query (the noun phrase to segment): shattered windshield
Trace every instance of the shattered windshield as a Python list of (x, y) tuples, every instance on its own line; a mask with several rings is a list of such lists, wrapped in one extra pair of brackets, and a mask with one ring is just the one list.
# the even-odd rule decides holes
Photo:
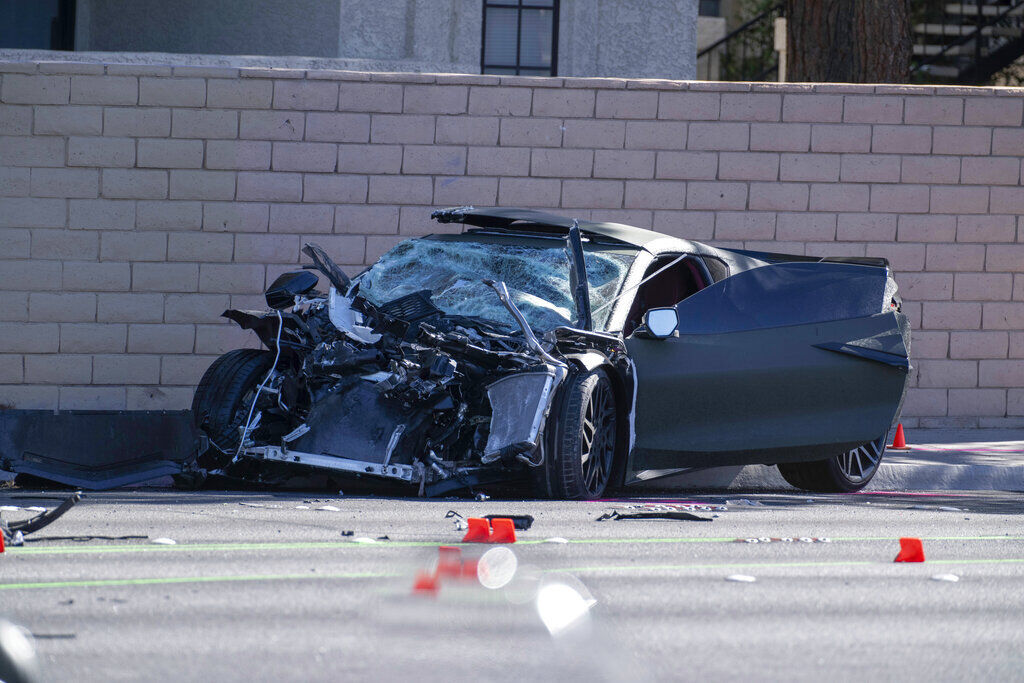
[[(576, 312), (570, 288), (570, 265), (564, 242), (553, 240), (529, 240), (489, 236), (485, 239), (471, 240), (464, 237), (457, 239), (431, 237), (408, 240), (397, 245), (359, 278), (361, 294), (374, 304), (379, 305), (421, 290), (430, 290), (434, 304), (447, 314), (479, 317), (515, 326), (515, 322), (491, 288), (481, 281), (487, 279), (505, 282), (514, 302), (535, 330), (544, 331), (576, 322)], [(584, 246), (592, 309), (596, 309), (618, 293), (636, 252), (627, 248), (612, 248), (587, 242)], [(609, 306), (595, 314), (594, 327), (602, 330), (611, 310)]]

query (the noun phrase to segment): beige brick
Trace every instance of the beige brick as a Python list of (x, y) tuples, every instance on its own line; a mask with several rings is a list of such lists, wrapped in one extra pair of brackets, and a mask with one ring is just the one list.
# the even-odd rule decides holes
[(334, 111), (337, 107), (338, 97), (338, 84), (327, 81), (286, 80), (275, 80), (274, 84), (273, 107), (277, 109), (318, 110)]
[(185, 410), (190, 407), (194, 391), (191, 387), (142, 386), (126, 386), (126, 410)]
[(871, 150), (876, 153), (895, 154), (899, 153), (912, 154), (928, 154), (931, 150), (931, 128), (927, 126), (887, 125), (875, 125), (873, 129)]
[(599, 90), (597, 94), (596, 105), (596, 117), (601, 118), (628, 119), (657, 119), (658, 103), (658, 92)]
[(1007, 399), (1007, 414), (1013, 416), (1024, 416), (1024, 389), (1009, 389)]
[(60, 228), (64, 227), (66, 216), (65, 200), (59, 199), (37, 198), (0, 198), (0, 227), (17, 227), (21, 228), (40, 227), (49, 227)]
[(100, 252), (100, 259), (107, 261), (161, 261), (167, 258), (167, 235), (160, 232), (104, 232), (102, 236)]
[(983, 304), (984, 310), (984, 320), (983, 329), (996, 330), (1024, 330), (1024, 302), (1005, 303), (1001, 302), (987, 302)]
[(898, 281), (900, 292), (904, 299), (916, 301), (936, 301), (951, 300), (954, 284), (953, 275), (948, 273), (904, 273), (899, 276)]
[(750, 142), (750, 125), (745, 123), (693, 123), (689, 125), (687, 148), (693, 150), (747, 150)]
[(875, 212), (914, 213), (928, 212), (929, 208), (929, 186), (917, 185), (892, 185), (872, 184), (871, 189), (871, 198), (870, 211)]
[(212, 78), (207, 81), (206, 95), (208, 107), (247, 109), (251, 108), (260, 109), (270, 108), (273, 94), (273, 81), (258, 79), (232, 79)]
[(70, 77), (65, 75), (33, 75), (8, 73), (4, 75), (2, 86), (0, 90), (0, 100), (9, 104), (68, 104), (70, 95)]
[(687, 205), (687, 183), (670, 180), (645, 181), (641, 180), (631, 180), (626, 182), (624, 205), (627, 208), (658, 209), (672, 209), (693, 208)]
[(780, 159), (777, 153), (727, 152), (722, 152), (719, 156), (719, 165), (718, 178), (724, 180), (778, 180)]
[(718, 120), (720, 113), (720, 93), (706, 92), (659, 92), (659, 98), (658, 119), (672, 119), (688, 121), (693, 120)]
[[(132, 263), (132, 291), (169, 293), (174, 292), (196, 292), (199, 279), (199, 265), (191, 263)], [(162, 302), (158, 307), (162, 314)]]
[(104, 355), (93, 356), (93, 383), (98, 384), (112, 384), (117, 385), (158, 383), (160, 379), (160, 357), (155, 355), (128, 354)]
[(272, 168), (277, 171), (301, 171), (324, 172), (334, 171), (337, 164), (337, 145), (325, 143), (275, 142), (273, 146)]
[(243, 110), (240, 114), (239, 137), (243, 139), (272, 140), (302, 140), (304, 135), (305, 121), (305, 116), (302, 112), (282, 111), (261, 111)]
[(96, 295), (91, 293), (77, 293), (31, 292), (29, 298), (29, 321), (34, 322), (88, 322), (96, 320)]
[(58, 352), (59, 336), (59, 326), (54, 324), (7, 322), (3, 324), (4, 342), (3, 349), (5, 353), (54, 353)]
[(147, 106), (200, 107), (206, 106), (206, 79), (194, 78), (150, 78), (144, 77), (139, 79), (139, 104)]
[(782, 95), (771, 93), (721, 93), (721, 121), (779, 121), (781, 113)]
[(533, 96), (533, 115), (541, 117), (577, 117), (586, 118), (594, 116), (595, 108), (595, 94), (594, 90), (554, 89), (537, 89)]
[(403, 86), (396, 84), (343, 82), (339, 86), (339, 96), (337, 109), (341, 111), (374, 112), (402, 112)]
[(992, 147), (992, 154), (997, 155), (1024, 155), (1024, 130), (1019, 129), (997, 128), (993, 130)]
[(306, 174), (304, 180), (303, 202), (353, 203), (366, 201), (368, 184), (366, 176), (328, 174)]
[[(301, 245), (299, 237), (295, 235), (263, 234), (240, 234), (234, 236), (234, 261), (239, 262), (264, 263), (273, 262), (279, 263), (290, 260), (294, 262), (299, 261)], [(322, 236), (318, 236), (314, 241), (318, 241)]]
[[(186, 170), (171, 170), (170, 175), (170, 191), (169, 195), (171, 199), (182, 199), (229, 200), (235, 198), (235, 173), (227, 171)], [(242, 177), (254, 175), (273, 175), (267, 174), (239, 173), (239, 186), (238, 199), (242, 200), (248, 198), (242, 194)]]
[(216, 293), (257, 293), (262, 292), (265, 284), (265, 269), (263, 265), (253, 264), (209, 264), (205, 263), (200, 265), (199, 282), (199, 290), (203, 292)]
[(978, 386), (978, 362), (971, 360), (922, 360), (917, 364), (918, 376), (918, 386), (925, 388), (972, 387)]
[(31, 171), (31, 192), (32, 196), (54, 197), (94, 198), (98, 196), (99, 180), (99, 171), (91, 169), (77, 169), (35, 168)]
[(232, 324), (228, 325), (221, 324), (219, 325), (198, 325), (196, 332), (196, 352), (207, 354), (222, 354), (234, 349), (243, 348), (256, 348), (259, 342), (254, 332), (243, 330)]
[[(747, 185), (742, 183), (712, 182), (692, 182), (687, 184), (687, 195), (686, 208), (693, 209), (732, 210), (746, 208), (747, 192)], [(677, 208), (677, 207), (656, 207), (654, 208)]]
[(926, 269), (933, 271), (979, 271), (983, 269), (985, 258), (985, 245), (961, 244), (928, 244), (927, 248)]
[(982, 303), (954, 302), (926, 302), (924, 306), (923, 319), (924, 326), (929, 329), (945, 329), (960, 330), (977, 329), (981, 326), (982, 312)]
[(898, 240), (906, 242), (951, 242), (955, 239), (956, 225), (956, 217), (935, 215), (925, 216), (899, 215), (899, 223)]
[(500, 126), (500, 145), (508, 146), (557, 147), (561, 145), (562, 135), (562, 128), (560, 120), (550, 119), (502, 119)]
[(1024, 113), (1024, 103), (1017, 97), (970, 97), (965, 100), (964, 125), (1001, 126), (1021, 127), (1022, 123), (1022, 113)]
[(836, 239), (843, 241), (887, 241), (896, 239), (897, 227), (897, 215), (891, 214), (842, 213), (838, 215)]
[(780, 240), (803, 241), (809, 240), (820, 241), (834, 240), (836, 236), (836, 229), (837, 219), (835, 214), (819, 213), (779, 213), (777, 217), (775, 239)]
[(995, 187), (991, 188), (990, 205), (990, 209), (992, 213), (1012, 213), (1017, 214), (1024, 213), (1024, 188)]
[(165, 168), (201, 168), (203, 164), (203, 142), (199, 140), (143, 139), (138, 142), (137, 154), (138, 158), (137, 163), (138, 167)]
[(591, 176), (593, 166), (594, 152), (591, 150), (534, 149), (532, 155), (530, 174), (534, 176), (564, 177), (587, 178)]
[(831, 154), (782, 154), (780, 163), (779, 176), (781, 180), (792, 181), (801, 181), (834, 182), (839, 180), (840, 166), (840, 156)]
[(714, 235), (716, 240), (727, 240), (772, 239), (775, 233), (776, 217), (775, 212), (755, 212), (741, 211), (739, 212), (720, 212), (716, 214)]
[(137, 205), (136, 227), (141, 230), (199, 230), (202, 226), (202, 204), (197, 201), (140, 201)]
[(84, 232), (76, 230), (51, 230), (37, 229), (32, 231), (32, 238), (31, 257), (38, 259), (94, 259), (98, 256), (99, 244), (99, 236), (93, 232)]
[(30, 168), (23, 168), (0, 167), (0, 197), (5, 197), (28, 196), (30, 188)]
[(190, 324), (164, 324), (133, 324), (128, 327), (128, 353), (134, 354), (145, 353), (149, 354), (168, 353), (192, 353), (195, 339), (195, 326)]
[(102, 181), (102, 196), (111, 199), (167, 199), (168, 185), (168, 172), (163, 170), (104, 169)]
[[(103, 111), (102, 107), (78, 106), (36, 106), (35, 111), (34, 131), (36, 135), (101, 135), (103, 128)], [(2, 108), (0, 108), (0, 119), (4, 116)]]
[(1016, 244), (1014, 245), (989, 245), (987, 248), (986, 271), (995, 271), (1024, 272), (1024, 244)]
[(905, 121), (909, 124), (935, 124), (958, 125), (963, 122), (963, 112), (964, 106), (962, 98), (952, 97), (922, 96), (918, 97), (908, 97), (905, 101)]
[(435, 143), (442, 144), (491, 145), (498, 145), (499, 133), (499, 118), (493, 117), (438, 116), (436, 120)]
[(130, 289), (130, 264), (88, 261), (76, 261), (70, 260), (64, 262), (62, 282), (62, 288), (66, 291), (124, 291)]
[[(27, 261), (0, 261), (0, 281), (7, 282), (18, 282), (19, 286), (27, 290), (38, 291), (46, 291), (60, 289), (61, 271), (61, 261)], [(10, 307), (6, 305), (0, 309), (3, 313), (3, 319), (22, 319), (27, 316), (27, 308), (22, 308), (22, 302), (27, 307), (27, 299), (22, 300), (20, 295), (10, 293), (11, 300)], [(0, 302), (7, 303), (0, 296)]]
[(537, 206), (546, 207), (557, 206), (560, 198), (561, 182), (556, 179), (522, 178), (501, 178), (499, 182), (498, 195), (498, 204), (504, 206)]
[(468, 90), (467, 86), (407, 85), (404, 92), (403, 111), (407, 113), (420, 114), (458, 114), (465, 113), (467, 108)]
[(711, 212), (679, 211), (660, 210), (654, 212), (652, 228), (654, 230), (685, 239), (709, 240), (714, 238), (714, 228), (715, 214)]
[(927, 358), (938, 359), (946, 359), (948, 350), (950, 333), (918, 330), (911, 330), (911, 343), (912, 355), (915, 360)]
[(211, 140), (206, 143), (206, 167), (210, 169), (255, 170), (270, 170), (272, 147), (272, 143), (259, 141)]
[(530, 174), (531, 150), (527, 148), (475, 147), (470, 147), (468, 151), (467, 170), (470, 175), (485, 175), (524, 176)]
[(59, 388), (59, 410), (125, 410), (125, 387), (63, 386)]
[(561, 206), (569, 208), (619, 208), (623, 201), (623, 182), (618, 180), (565, 180), (562, 184), (562, 191)]
[(749, 148), (753, 151), (808, 152), (810, 145), (811, 125), (798, 123), (752, 123), (750, 127), (750, 141)]
[(230, 139), (239, 137), (239, 117), (238, 112), (222, 110), (206, 110), (176, 109), (172, 112), (172, 137), (181, 138), (213, 138)]
[(123, 322), (161, 322), (163, 318), (163, 294), (113, 293), (100, 293), (98, 297), (98, 304), (97, 319), (100, 323)]
[(371, 127), (371, 141), (375, 143), (430, 144), (434, 142), (435, 121), (433, 116), (376, 114), (372, 116)]
[(264, 232), (268, 230), (269, 212), (269, 205), (264, 203), (206, 202), (203, 205), (203, 230), (212, 231), (245, 232)]
[(270, 219), (269, 224), (271, 232), (278, 232), (301, 233), (316, 232), (327, 233), (331, 232), (333, 224), (333, 209), (330, 205), (304, 204), (273, 204), (270, 208)]
[(901, 176), (901, 181), (905, 183), (958, 183), (960, 178), (960, 157), (955, 157), (931, 155), (927, 156), (906, 156), (902, 157)]
[(230, 297), (226, 294), (178, 294), (166, 296), (164, 311), (164, 322), (171, 323), (224, 322), (224, 319), (220, 317), (223, 312), (230, 307)]
[(625, 122), (609, 120), (565, 120), (564, 127), (563, 147), (607, 149), (624, 147)]
[(401, 146), (373, 144), (367, 145), (343, 145), (339, 145), (337, 171), (341, 173), (378, 173), (395, 174), (400, 173), (401, 169), (403, 151)]
[[(33, 118), (33, 107), (29, 106), (20, 106), (0, 105), (0, 135), (23, 136), (27, 136), (32, 134)], [(66, 107), (54, 107), (55, 110), (62, 110)]]
[(171, 115), (169, 109), (151, 108), (119, 107), (114, 108), (108, 107), (103, 109), (103, 131), (105, 136), (143, 137), (165, 137), (170, 134), (171, 126)]
[(464, 147), (459, 147), (428, 145), (421, 146), (413, 145), (407, 145), (404, 149), (402, 172), (408, 174), (460, 175), (465, 173), (466, 167), (466, 151)]
[[(1003, 359), (1007, 357), (1008, 343), (1008, 332), (951, 332), (950, 337), (950, 357), (956, 359)], [(980, 368), (980, 381), (983, 386), (1006, 386), (1002, 384), (986, 381), (989, 367), (983, 362)]]
[(0, 252), (6, 259), (13, 259), (30, 258), (31, 233), (33, 232), (29, 229), (8, 228), (0, 232)]
[(1006, 389), (949, 389), (949, 414), (956, 416), (990, 416), (994, 415), (1003, 416), (1006, 411)]
[[(749, 208), (753, 210), (772, 210), (795, 211), (807, 210), (809, 199), (809, 186), (805, 184), (793, 183), (761, 183), (751, 182), (749, 193)], [(730, 206), (720, 208), (739, 208)]]
[(399, 207), (374, 205), (352, 204), (350, 205), (339, 205), (335, 207), (335, 232), (360, 234), (371, 233), (396, 233), (399, 220)]
[(718, 155), (712, 152), (687, 152), (661, 151), (657, 153), (656, 178), (685, 180), (696, 179), (700, 180), (717, 178)]
[(70, 102), (78, 104), (120, 105), (135, 105), (139, 98), (139, 86), (137, 78), (124, 76), (99, 76), (77, 75), (71, 77)]
[[(438, 205), (448, 206), (455, 205), (495, 205), (498, 191), (498, 179), (491, 177), (464, 177), (456, 176), (447, 178), (443, 177), (435, 177), (434, 186), (433, 204)], [(435, 223), (433, 231), (440, 232), (444, 228)]]
[(843, 95), (793, 94), (786, 94), (783, 101), (782, 120), (788, 122), (825, 123), (832, 122), (837, 123), (842, 121), (843, 109)]
[(965, 157), (962, 161), (962, 182), (966, 184), (999, 185), (1018, 185), (1020, 180), (1020, 172), (1021, 160), (1016, 157)]
[(167, 260), (172, 261), (204, 261), (208, 262), (231, 261), (233, 256), (234, 240), (231, 234), (194, 232), (196, 233), (172, 233), (168, 235), (167, 248)]
[[(430, 207), (404, 206), (400, 208), (399, 233), (403, 235), (424, 235), (449, 230), (453, 224), (447, 224), (439, 225), (430, 219)], [(441, 229), (435, 229), (436, 225)]]
[(88, 355), (54, 355), (28, 355), (24, 356), (25, 382), (31, 384), (89, 384), (92, 378), (92, 357)]
[(31, 386), (21, 385), (0, 386), (0, 402), (7, 404), (17, 409), (56, 409), (59, 401), (58, 396), (59, 388), (55, 386)]
[(866, 125), (846, 125), (820, 124), (811, 126), (810, 149), (816, 152), (859, 153), (868, 153), (871, 148), (871, 127)]
[(368, 203), (405, 203), (430, 204), (432, 195), (432, 183), (430, 177), (378, 176), (371, 176), (369, 180)]
[[(1015, 220), (1013, 216), (1005, 215), (989, 215), (985, 216), (971, 215), (957, 216), (956, 241), (961, 242), (1014, 242), (1015, 228)], [(1024, 259), (1024, 253), (1019, 256)]]
[(475, 115), (500, 116), (527, 116), (531, 113), (532, 99), (532, 90), (528, 88), (488, 87), (471, 87), (469, 94), (469, 101), (468, 112)]
[(1014, 358), (1024, 358), (1024, 331), (1020, 332), (1014, 331), (1009, 333), (1010, 338), (1009, 353), (1009, 357)]
[(71, 137), (68, 141), (68, 166), (132, 167), (135, 163), (135, 140), (128, 138), (93, 138)]
[(989, 187), (936, 186), (932, 186), (930, 194), (930, 211), (937, 213), (968, 214), (972, 213), (983, 214), (988, 211), (989, 201)]
[(649, 179), (654, 177), (656, 155), (655, 151), (612, 150), (597, 150), (594, 154), (594, 177), (605, 178)]
[(991, 149), (992, 129), (983, 127), (941, 126), (936, 126), (933, 130), (933, 153), (940, 154), (965, 155), (988, 155)]
[(0, 136), (0, 158), (5, 166), (32, 166), (59, 167), (64, 165), (64, 156), (65, 144), (63, 138)]
[(365, 143), (369, 141), (370, 129), (370, 116), (365, 114), (311, 112), (306, 117), (306, 140), (353, 143)]
[(160, 385), (180, 385), (193, 386), (197, 384), (206, 370), (216, 360), (216, 356), (189, 355), (179, 355), (163, 356), (161, 364)]
[(625, 147), (632, 149), (667, 150), (681, 150), (686, 149), (688, 124), (684, 122), (666, 121), (628, 121), (626, 125)]
[(899, 244), (891, 242), (883, 243), (870, 243), (866, 245), (865, 256), (886, 258), (894, 270), (900, 272), (916, 272), (924, 269), (926, 250), (924, 244)]
[[(24, 380), (24, 363), (22, 355), (10, 354), (0, 355), (0, 384), (7, 384), (22, 383)], [(0, 389), (0, 396), (2, 396), (2, 389)]]
[[(363, 262), (365, 254), (365, 238), (361, 235), (302, 235), (300, 242), (315, 242), (325, 250), (331, 258), (341, 265), (357, 265)], [(321, 280), (324, 290), (328, 286), (325, 280)], [(429, 208), (424, 214), (429, 219)], [(268, 281), (270, 281), (269, 274), (270, 267), (268, 265)], [(307, 261), (304, 255), (301, 260)], [(438, 224), (431, 222), (434, 226)]]
[(845, 99), (843, 121), (849, 123), (870, 123), (874, 124), (901, 123), (903, 115), (903, 98), (895, 97), (871, 95), (847, 95)]

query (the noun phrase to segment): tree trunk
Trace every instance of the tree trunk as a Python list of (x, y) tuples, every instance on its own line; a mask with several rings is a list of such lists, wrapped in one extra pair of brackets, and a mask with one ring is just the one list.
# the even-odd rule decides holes
[(912, 45), (909, 16), (909, 0), (786, 0), (788, 66), (786, 80), (793, 82), (904, 83), (908, 80)]

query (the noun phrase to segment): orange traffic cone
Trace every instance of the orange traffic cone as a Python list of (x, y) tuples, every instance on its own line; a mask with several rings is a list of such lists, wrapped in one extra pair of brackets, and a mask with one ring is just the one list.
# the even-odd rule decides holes
[(462, 541), (465, 543), (485, 543), (490, 542), (491, 531), (487, 519), (481, 518), (467, 518), (467, 531)]
[(461, 575), (462, 569), (461, 548), (450, 546), (439, 546), (439, 555), (436, 573), (436, 577), (448, 577), (457, 578)]
[(439, 584), (436, 574), (432, 575), (423, 571), (417, 573), (413, 588), (413, 593), (418, 593), (436, 595), (439, 589)]
[(894, 562), (924, 562), (925, 560), (922, 543), (918, 538), (905, 537), (899, 539), (901, 548)]
[(901, 423), (899, 423), (894, 437), (892, 445), (888, 446), (888, 450), (911, 450), (906, 442), (903, 428)]
[(0, 553), (6, 552), (5, 551), (4, 537), (2, 531), (0, 531)]
[(490, 539), (490, 543), (516, 543), (515, 529), (513, 520), (509, 518), (495, 518), (491, 520), (492, 533)]
[(468, 559), (463, 562), (461, 569), (461, 579), (476, 579), (478, 575), (478, 559)]

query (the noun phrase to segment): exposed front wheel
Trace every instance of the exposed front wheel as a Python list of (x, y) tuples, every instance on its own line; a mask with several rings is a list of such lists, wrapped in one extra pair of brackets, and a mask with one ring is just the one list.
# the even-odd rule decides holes
[(554, 431), (547, 443), (552, 446), (546, 456), (542, 471), (541, 493), (553, 498), (591, 500), (601, 497), (608, 486), (612, 474), (617, 442), (617, 407), (611, 381), (603, 370), (571, 375), (566, 381), (562, 412), (550, 426)]
[(240, 439), (239, 429), (244, 422), (258, 386), (266, 377), (273, 363), (274, 354), (268, 351), (249, 349), (239, 349), (227, 353), (219, 357), (204, 374), (198, 386), (192, 402), (193, 419), (197, 427), (203, 429), (209, 438), (213, 447), (224, 453), (234, 454)]
[(838, 493), (858, 491), (866, 486), (876, 473), (884, 455), (886, 434), (876, 440), (829, 459), (814, 462), (782, 463), (778, 464), (779, 472), (787, 482), (798, 488), (821, 493)]

